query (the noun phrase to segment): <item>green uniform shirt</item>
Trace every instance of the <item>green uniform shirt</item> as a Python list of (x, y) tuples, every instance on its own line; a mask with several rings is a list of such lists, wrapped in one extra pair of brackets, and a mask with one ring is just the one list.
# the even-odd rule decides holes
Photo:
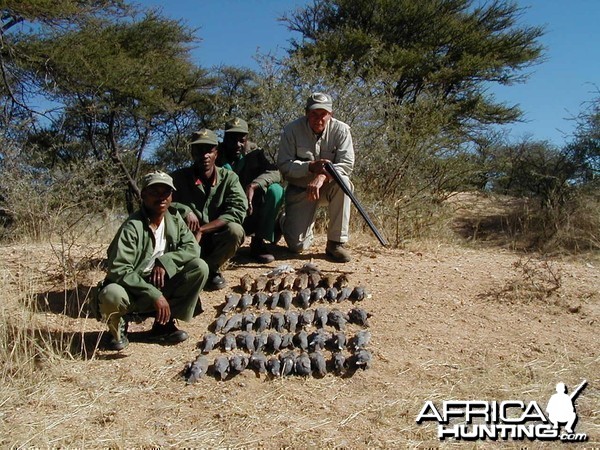
[[(152, 256), (154, 248), (154, 235), (149, 225), (149, 219), (142, 208), (130, 216), (120, 227), (108, 249), (108, 271), (105, 283), (116, 283), (124, 287), (127, 292), (134, 297), (156, 300), (162, 295), (161, 291), (143, 278), (142, 273), (147, 266)], [(186, 263), (200, 256), (200, 249), (193, 235), (175, 208), (171, 207), (164, 216), (166, 245), (165, 253), (156, 260), (156, 264), (161, 264), (170, 279), (181, 271)]]
[(226, 222), (242, 224), (246, 215), (247, 207), (247, 199), (238, 177), (233, 171), (224, 168), (216, 167), (216, 185), (206, 188), (199, 180), (192, 166), (175, 171), (171, 174), (176, 189), (173, 193), (173, 204), (184, 218), (192, 211), (197, 216), (201, 224), (206, 224), (216, 219), (220, 219)]

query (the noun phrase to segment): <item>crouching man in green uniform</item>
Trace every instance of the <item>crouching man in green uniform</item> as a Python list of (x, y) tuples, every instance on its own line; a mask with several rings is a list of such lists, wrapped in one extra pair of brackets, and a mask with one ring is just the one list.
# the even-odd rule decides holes
[(211, 289), (224, 289), (227, 283), (221, 272), (227, 263), (235, 254), (244, 241), (245, 235), (243, 224), (248, 206), (247, 199), (236, 172), (216, 166), (218, 140), (213, 130), (203, 129), (192, 134), (190, 147), (193, 164), (171, 173), (176, 190), (173, 197), (173, 204), (180, 213), (202, 249), (202, 256), (209, 268), (210, 273), (207, 287)]
[(200, 257), (200, 250), (195, 238), (182, 218), (171, 205), (174, 186), (172, 178), (164, 172), (152, 172), (145, 176), (142, 185), (142, 207), (123, 223), (108, 249), (108, 273), (98, 296), (98, 309), (103, 319), (107, 321), (111, 336), (106, 346), (112, 350), (121, 350), (128, 346), (126, 315), (131, 313), (154, 314), (155, 321), (149, 336), (151, 341), (172, 344), (182, 342), (188, 338), (187, 332), (177, 329), (175, 319), (190, 321), (199, 301), (199, 294), (208, 279), (208, 266)]
[(273, 243), (280, 237), (275, 234), (275, 222), (283, 203), (284, 190), (281, 184), (281, 176), (277, 167), (265, 156), (265, 151), (247, 139), (249, 131), (247, 122), (237, 117), (225, 123), (224, 140), (218, 147), (217, 165), (233, 170), (238, 176), (242, 187), (244, 188), (248, 203), (248, 209), (246, 218), (243, 223), (245, 233), (252, 236), (250, 251), (253, 258), (262, 263), (269, 263), (273, 261), (274, 257), (267, 248), (265, 241)]

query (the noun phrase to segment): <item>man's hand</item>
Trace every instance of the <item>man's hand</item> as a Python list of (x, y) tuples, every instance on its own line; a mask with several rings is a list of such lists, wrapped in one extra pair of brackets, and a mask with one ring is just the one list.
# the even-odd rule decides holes
[(162, 325), (166, 324), (170, 319), (171, 316), (170, 307), (165, 297), (162, 296), (154, 302), (156, 310), (156, 319), (155, 317), (156, 322)]
[(309, 167), (308, 165), (309, 172), (317, 174), (329, 175), (325, 168), (325, 164), (331, 161), (324, 159), (319, 159), (321, 160), (317, 160), (309, 162)]
[(152, 270), (150, 277), (150, 281), (153, 285), (159, 289), (163, 288), (167, 277), (166, 272), (164, 268), (158, 264), (155, 264)]
[(319, 200), (320, 196), (320, 190), (328, 178), (322, 174), (318, 174), (307, 186), (307, 196), (310, 201), (315, 201)]
[(185, 217), (185, 221), (189, 229), (194, 233), (198, 231), (201, 225), (199, 219), (195, 214), (194, 212), (189, 212), (187, 216)]
[(248, 207), (247, 212), (248, 216), (252, 215), (253, 211), (252, 202), (255, 190), (259, 187), (259, 185), (253, 182), (248, 185), (245, 192), (247, 197), (248, 203)]

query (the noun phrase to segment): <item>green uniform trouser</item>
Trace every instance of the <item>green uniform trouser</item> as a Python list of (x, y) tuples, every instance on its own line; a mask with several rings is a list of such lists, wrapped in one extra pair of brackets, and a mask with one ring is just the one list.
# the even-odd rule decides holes
[[(206, 263), (198, 257), (185, 264), (183, 270), (167, 281), (162, 291), (169, 304), (171, 311), (171, 317), (185, 321), (191, 320), (201, 291), (208, 280), (208, 268)], [(100, 290), (98, 295), (99, 309), (103, 318), (108, 321), (109, 331), (120, 341), (120, 324), (124, 315), (130, 313), (150, 313), (155, 311), (154, 300), (147, 298), (132, 298), (124, 287), (116, 283), (110, 283)]]
[(244, 223), (244, 229), (248, 235), (254, 234), (257, 238), (272, 242), (274, 241), (274, 234), (275, 222), (284, 201), (284, 188), (278, 183), (273, 183), (267, 189), (264, 194), (260, 188), (256, 190), (252, 202), (253, 214), (247, 217)]
[(207, 264), (211, 275), (221, 271), (221, 266), (234, 256), (238, 249), (243, 244), (245, 237), (245, 233), (243, 227), (238, 223), (228, 222), (225, 227), (216, 232), (208, 234), (202, 236), (200, 241), (201, 253), (202, 258)]

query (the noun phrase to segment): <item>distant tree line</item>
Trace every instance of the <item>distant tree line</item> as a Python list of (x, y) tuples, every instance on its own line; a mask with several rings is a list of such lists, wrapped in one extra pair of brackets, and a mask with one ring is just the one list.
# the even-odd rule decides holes
[(487, 92), (491, 84), (509, 85), (527, 80), (524, 70), (543, 61), (542, 28), (518, 23), (523, 10), (513, 1), (476, 2), (468, 0), (317, 0), (280, 18), (300, 38), (293, 41), (284, 59), (259, 54), (259, 71), (236, 67), (205, 68), (192, 60), (191, 51), (198, 38), (191, 29), (152, 10), (141, 10), (122, 0), (83, 2), (76, 0), (6, 0), (0, 8), (0, 211), (16, 230), (28, 223), (30, 236), (42, 237), (45, 213), (82, 210), (93, 212), (124, 205), (130, 212), (138, 202), (140, 177), (152, 166), (170, 170), (188, 163), (187, 137), (200, 126), (218, 130), (229, 117), (240, 114), (251, 125), (251, 137), (275, 156), (281, 127), (301, 113), (304, 100), (310, 91), (323, 90), (335, 96), (335, 115), (352, 126), (358, 156), (355, 179), (357, 191), (381, 226), (393, 228), (398, 246), (407, 235), (417, 235), (414, 220), (425, 230), (433, 218), (432, 206), (458, 190), (481, 190), (534, 198), (545, 211), (562, 211), (577, 198), (598, 196), (598, 97), (580, 114), (577, 134), (562, 148), (531, 140), (510, 144), (498, 131), (498, 126), (518, 121), (522, 114), (516, 106), (498, 103)]

